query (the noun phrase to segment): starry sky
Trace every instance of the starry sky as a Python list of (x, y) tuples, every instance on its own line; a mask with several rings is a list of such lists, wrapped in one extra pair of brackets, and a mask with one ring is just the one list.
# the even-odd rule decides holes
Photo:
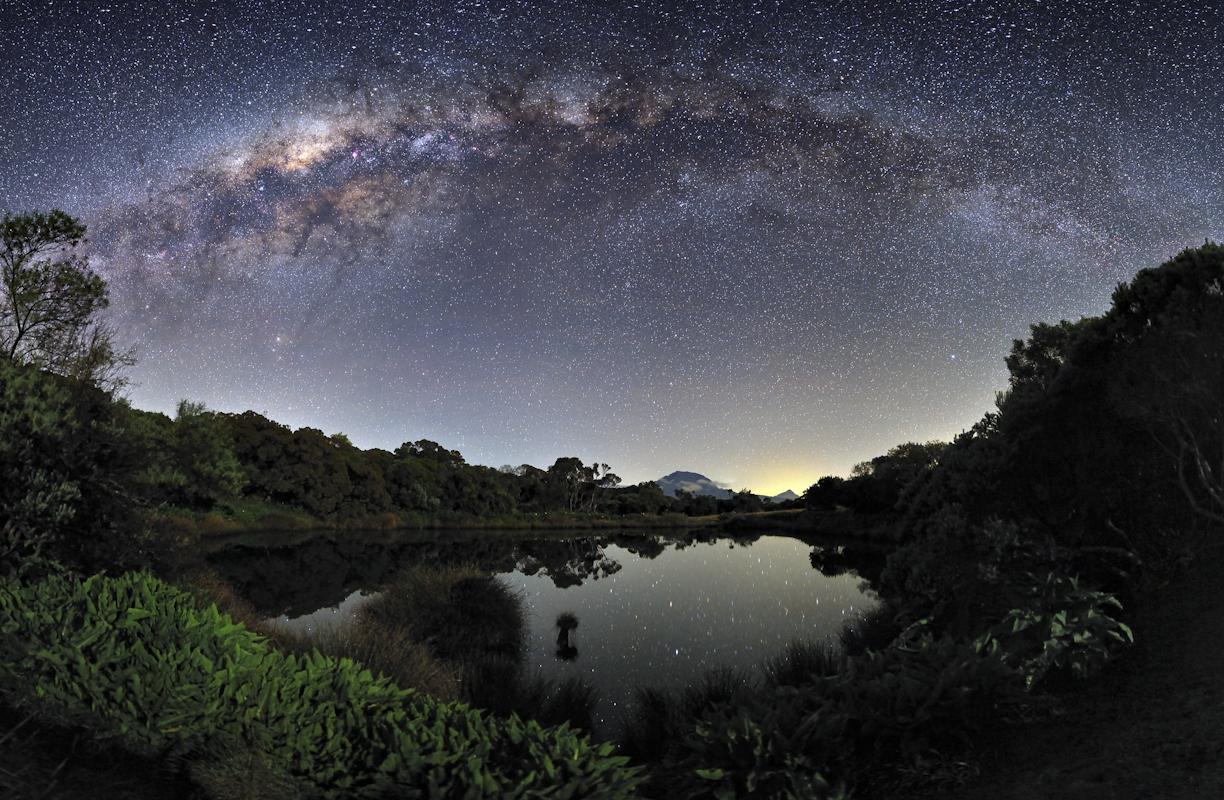
[(113, 323), (139, 354), (130, 395), (137, 407), (169, 411), (180, 397), (232, 412), (250, 408), (291, 425), (342, 431), (367, 448), (427, 437), (460, 449), (473, 463), (547, 465), (560, 454), (605, 461), (630, 482), (685, 468), (762, 492), (798, 489), (906, 440), (947, 438), (977, 421), (1006, 381), (1001, 358), (1031, 322), (1100, 313), (1116, 283), (1224, 230), (1224, 11), (1218, 2), (748, 2), (737, 3), (415, 2), (134, 2), (0, 0), (0, 209), (64, 208), (89, 224), (92, 264), (111, 282)]

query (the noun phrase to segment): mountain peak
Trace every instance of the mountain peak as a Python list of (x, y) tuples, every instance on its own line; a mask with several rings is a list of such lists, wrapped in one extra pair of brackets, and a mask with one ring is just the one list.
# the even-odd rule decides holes
[(655, 481), (668, 496), (674, 496), (678, 490), (692, 493), (720, 498), (728, 498), (733, 493), (702, 474), (689, 471), (676, 471)]

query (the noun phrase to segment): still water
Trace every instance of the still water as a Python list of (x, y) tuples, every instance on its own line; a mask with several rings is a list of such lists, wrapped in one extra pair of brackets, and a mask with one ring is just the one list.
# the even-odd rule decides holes
[[(796, 639), (819, 640), (835, 636), (846, 622), (874, 608), (876, 598), (844, 553), (785, 537), (713, 538), (633, 533), (588, 534), (532, 540), (444, 535), (315, 540), (285, 547), (239, 547), (214, 555), (213, 562), (261, 611), (298, 630), (345, 623), (396, 570), (414, 564), (477, 563), (521, 594), (526, 618), (525, 667), (553, 680), (581, 676), (598, 689), (597, 726), (606, 731), (613, 727), (638, 686), (677, 686), (692, 682), (713, 667), (753, 669)], [(564, 611), (573, 614), (579, 624), (568, 636), (559, 638), (556, 620)]]

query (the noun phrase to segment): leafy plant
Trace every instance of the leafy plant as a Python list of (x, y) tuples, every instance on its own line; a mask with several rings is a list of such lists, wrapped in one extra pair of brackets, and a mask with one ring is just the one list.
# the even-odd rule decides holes
[(0, 359), (0, 575), (32, 574), (45, 571), (56, 562), (75, 569), (92, 570), (137, 562), (143, 557), (141, 535), (133, 532), (132, 506), (125, 484), (138, 467), (139, 455), (120, 426), (121, 407), (102, 391), (26, 366), (17, 366)]
[(271, 773), (310, 787), (310, 793), (326, 798), (381, 797), (392, 791), (406, 797), (630, 797), (638, 783), (638, 771), (608, 745), (597, 746), (565, 725), (550, 729), (515, 717), (496, 719), (458, 703), (444, 703), (375, 677), (349, 659), (284, 654), (212, 606), (200, 607), (190, 595), (142, 572), (113, 578), (52, 576), (36, 582), (0, 579), (0, 688), (9, 698), (116, 739), (133, 752), (183, 758), (203, 775), (211, 772), (197, 765), (246, 750)]
[(721, 705), (698, 725), (686, 744), (693, 753), (693, 761), (718, 765), (692, 768), (684, 797), (722, 799), (738, 798), (776, 798), (780, 800), (840, 800), (847, 796), (843, 788), (832, 786), (802, 746), (803, 730), (770, 725), (771, 719), (758, 719), (748, 706)]
[(1111, 594), (1082, 587), (1078, 578), (1060, 575), (1050, 572), (1042, 579), (1030, 575), (1032, 586), (1029, 605), (1012, 610), (977, 641), (980, 648), (997, 647), (1006, 661), (1021, 670), (1030, 689), (1052, 672), (1066, 671), (1079, 680), (1094, 675), (1119, 649), (1134, 643), (1133, 633), (1127, 625), (1111, 616), (1109, 612), (1122, 610), (1121, 602)]

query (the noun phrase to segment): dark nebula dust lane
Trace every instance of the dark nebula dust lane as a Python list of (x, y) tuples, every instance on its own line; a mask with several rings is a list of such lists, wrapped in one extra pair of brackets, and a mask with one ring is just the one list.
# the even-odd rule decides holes
[(111, 281), (113, 319), (140, 354), (132, 397), (138, 406), (167, 410), (182, 396), (225, 410), (255, 409), (283, 422), (345, 431), (363, 447), (435, 438), (480, 463), (548, 463), (563, 453), (609, 462), (630, 481), (688, 468), (765, 492), (797, 489), (907, 439), (947, 437), (978, 419), (1004, 381), (1002, 356), (1030, 322), (1099, 313), (1116, 283), (1224, 229), (1223, 12), (1217, 3), (677, 3), (55, 2), (0, 0), (0, 207), (13, 211), (59, 205), (89, 223), (94, 265)]

